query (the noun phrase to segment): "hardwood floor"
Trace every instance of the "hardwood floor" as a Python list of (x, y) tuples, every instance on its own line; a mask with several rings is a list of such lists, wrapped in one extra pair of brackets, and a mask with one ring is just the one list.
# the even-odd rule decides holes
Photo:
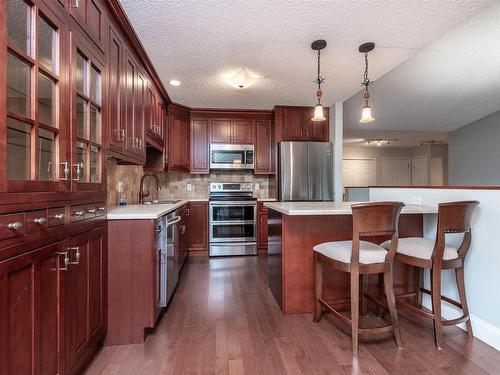
[(419, 319), (414, 321), (402, 314), (400, 320), (404, 350), (398, 350), (392, 337), (379, 341), (363, 341), (361, 336), (358, 359), (353, 359), (350, 336), (347, 330), (331, 316), (324, 314), (320, 323), (313, 323), (311, 314), (283, 316), (267, 287), (267, 260), (265, 256), (251, 257), (209, 259), (205, 258), (191, 258), (186, 266), (174, 299), (156, 330), (143, 345), (133, 345), (104, 347), (87, 370), (86, 374), (279, 374), (454, 374), (498, 374), (500, 367), (500, 353), (477, 339), (468, 340), (466, 333), (455, 327), (446, 328), (443, 333), (443, 350), (438, 351), (434, 345), (432, 324)]

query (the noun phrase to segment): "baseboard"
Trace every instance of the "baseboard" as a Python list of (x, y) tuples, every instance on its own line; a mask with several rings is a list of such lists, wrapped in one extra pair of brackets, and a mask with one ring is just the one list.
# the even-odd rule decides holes
[[(476, 338), (484, 342), (499, 351), (500, 351), (500, 328), (497, 327), (471, 314), (471, 320), (474, 336)], [(442, 309), (442, 316), (446, 319), (452, 319), (461, 315), (461, 310), (452, 305), (443, 302), (441, 309)], [(430, 297), (424, 294), (422, 302), (424, 306), (430, 309), (431, 305)], [(456, 325), (461, 329), (466, 330), (465, 323)]]

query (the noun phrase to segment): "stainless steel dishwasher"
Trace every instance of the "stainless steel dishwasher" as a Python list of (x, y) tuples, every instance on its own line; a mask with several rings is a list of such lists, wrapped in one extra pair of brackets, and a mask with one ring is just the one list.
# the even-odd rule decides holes
[(174, 213), (170, 213), (161, 219), (164, 221), (165, 233), (163, 240), (162, 250), (160, 256), (160, 296), (159, 303), (160, 307), (165, 307), (170, 300), (177, 284), (178, 280), (179, 257), (178, 238), (178, 224), (181, 218)]

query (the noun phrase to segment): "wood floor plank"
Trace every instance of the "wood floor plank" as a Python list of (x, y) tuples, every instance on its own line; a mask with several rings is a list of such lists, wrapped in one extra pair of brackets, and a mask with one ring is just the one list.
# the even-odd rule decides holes
[(163, 318), (144, 344), (104, 347), (86, 370), (86, 375), (126, 375), (145, 374), (149, 375), (216, 374), (224, 375), (351, 374), (498, 374), (500, 367), (500, 353), (477, 339), (468, 339), (465, 332), (455, 327), (447, 327), (443, 333), (443, 350), (439, 351), (434, 347), (432, 323), (403, 313), (400, 314), (402, 336), (405, 349), (398, 350), (392, 337), (375, 341), (364, 341), (361, 337), (359, 358), (353, 358), (349, 330), (330, 315), (325, 313), (320, 323), (314, 323), (310, 314), (284, 316), (267, 287), (267, 259), (263, 257), (216, 258), (212, 259), (199, 257), (188, 260), (175, 295)]

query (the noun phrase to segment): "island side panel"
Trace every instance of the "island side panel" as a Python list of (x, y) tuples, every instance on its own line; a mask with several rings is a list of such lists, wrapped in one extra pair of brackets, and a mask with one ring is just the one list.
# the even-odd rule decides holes
[[(282, 228), (281, 249), (282, 270), (281, 307), (284, 314), (295, 313), (303, 313), (312, 312), (314, 304), (313, 289), (313, 246), (323, 242), (348, 240), (352, 238), (352, 215), (306, 216), (294, 216), (282, 215), (281, 224)], [(324, 276), (324, 298), (330, 301), (349, 298), (349, 276), (345, 273), (334, 271), (325, 271)], [(402, 215), (400, 219), (400, 237), (423, 236), (423, 218), (422, 214), (412, 215)], [(413, 287), (411, 273), (408, 268), (397, 265), (396, 270), (395, 284), (399, 293), (409, 290)], [(377, 276), (370, 278), (370, 289), (376, 290)], [(374, 242), (381, 242), (387, 238), (377, 237)]]
[(274, 296), (280, 307), (283, 311), (283, 295), (282, 288), (283, 284), (282, 279), (283, 275), (282, 248), (282, 229), (283, 231), (282, 220), (284, 215), (274, 210), (269, 210), (268, 221), (268, 285), (270, 290)]

